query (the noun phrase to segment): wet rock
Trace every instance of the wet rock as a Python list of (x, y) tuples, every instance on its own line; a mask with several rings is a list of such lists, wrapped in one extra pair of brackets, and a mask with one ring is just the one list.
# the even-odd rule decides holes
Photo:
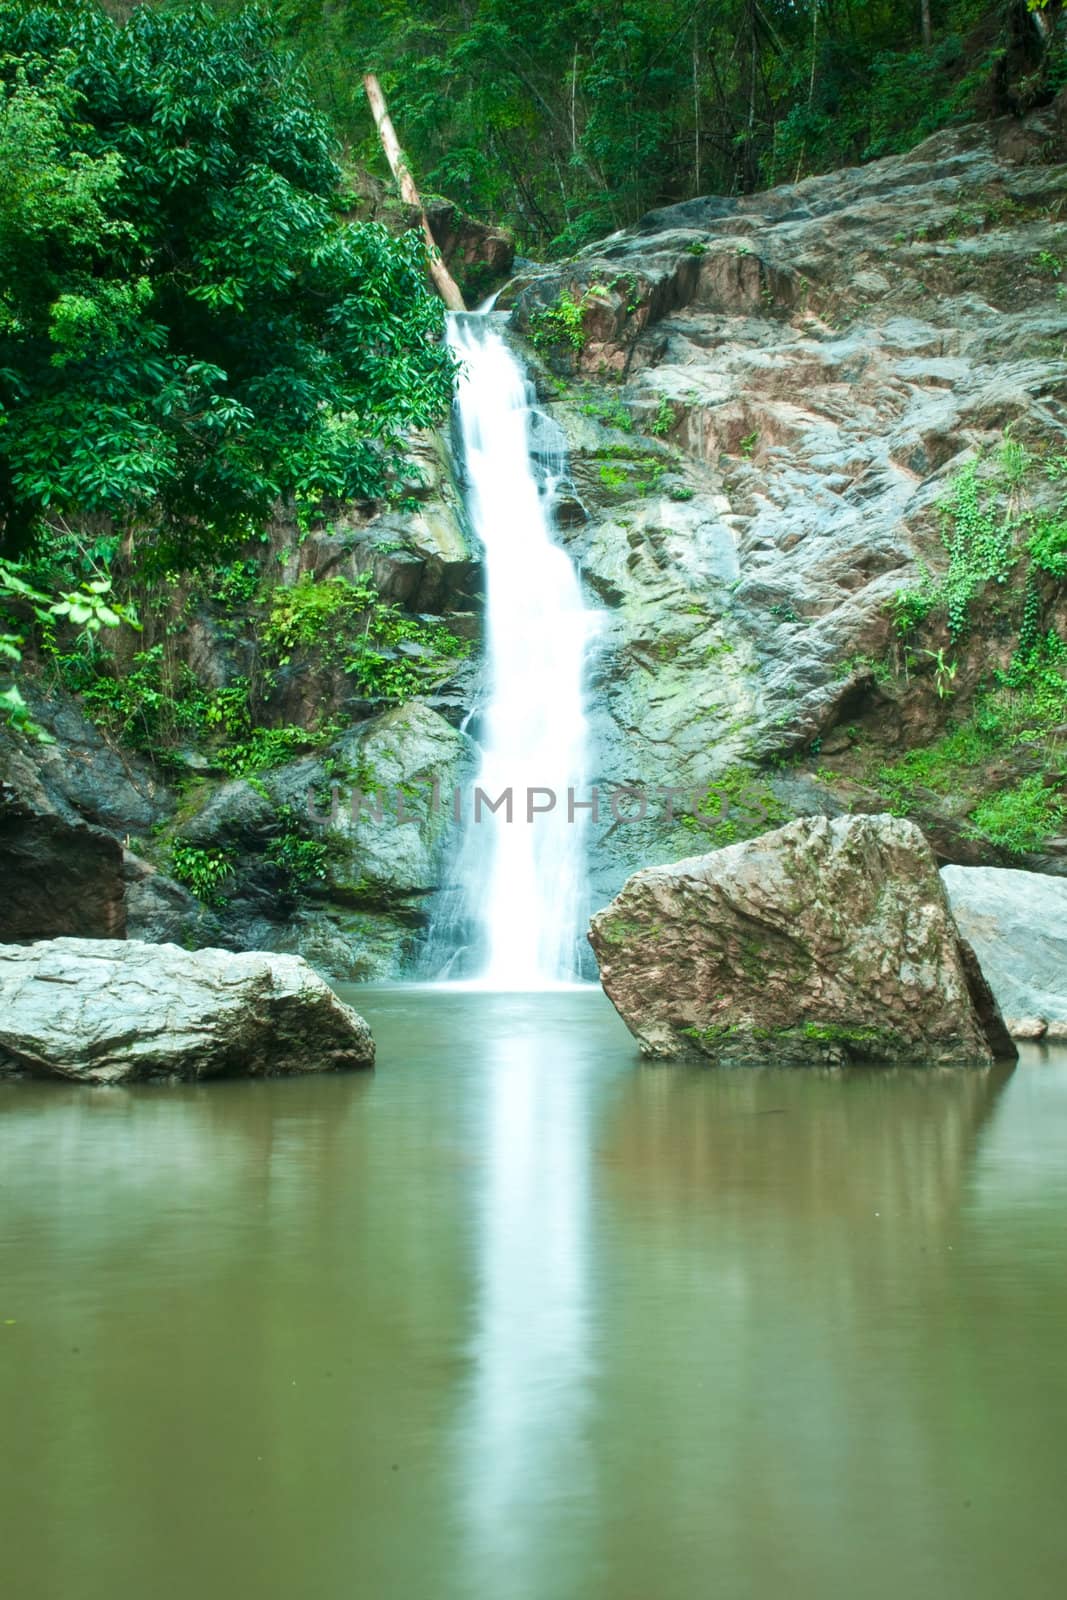
[(1052, 1037), (1052, 1025), (1067, 1025), (1067, 880), (1017, 869), (950, 865), (942, 869), (942, 876), (957, 925), (975, 950), (1013, 1035), (1018, 1038)]
[(956, 928), (929, 848), (913, 823), (887, 816), (803, 819), (747, 842), (633, 875), (610, 906), (593, 917), (590, 934), (605, 990), (648, 1056), (700, 1056), (717, 1063), (803, 1065), (837, 1063), (985, 1066), (993, 1053), (975, 1008)]
[(206, 950), (187, 952), (173, 945), (119, 944), (67, 938), (30, 945), (0, 947), (0, 1069), (103, 1085), (157, 1078), (200, 1079), (222, 1076), (272, 1076), (373, 1066), (374, 1046), (369, 1028), (302, 960), (293, 957)]
[(1004, 1020), (1009, 1033), (1014, 1039), (1026, 1041), (1036, 1041), (1041, 1039), (1048, 1033), (1048, 1025), (1044, 1018), (1037, 1017), (1009, 1017)]
[[(415, 699), (351, 728), (324, 750), (255, 777), (205, 789), (202, 806), (181, 819), (174, 838), (199, 849), (221, 852), (233, 865), (221, 905), (193, 919), (185, 891), (170, 881), (149, 878), (130, 885), (131, 915), (137, 932), (163, 931), (183, 943), (219, 942), (233, 948), (290, 952), (304, 957), (329, 976), (346, 982), (398, 976), (409, 961), (429, 918), (432, 894), (438, 889), (451, 821), (453, 787), (472, 768), (475, 757), (472, 741), (429, 705)], [(285, 870), (283, 845), (311, 847), (311, 868), (303, 878)]]
[[(937, 737), (1011, 652), (980, 626), (958, 653), (952, 700), (938, 698), (928, 657), (893, 673), (892, 599), (946, 565), (938, 509), (948, 479), (977, 451), (992, 451), (1013, 418), (1016, 437), (1060, 450), (1067, 309), (1054, 278), (1033, 265), (1059, 249), (1057, 209), (1067, 200), (1067, 168), (1047, 164), (1052, 110), (1028, 120), (1029, 148), (1047, 152), (1019, 167), (1006, 153), (1004, 124), (947, 131), (902, 155), (751, 196), (695, 200), (656, 211), (563, 263), (524, 271), (505, 292), (515, 330), (536, 331), (536, 314), (566, 292), (586, 305), (583, 352), (552, 351), (540, 385), (545, 409), (566, 434), (582, 510), (563, 535), (604, 618), (594, 673), (593, 771), (601, 783), (708, 783), (726, 768), (850, 751), (877, 742), (890, 762)], [(935, 799), (923, 816), (952, 860), (996, 861), (996, 850), (966, 837), (949, 799)], [(623, 860), (605, 829), (593, 849), (598, 880), (618, 887)], [(674, 859), (678, 841), (667, 828), (646, 828), (644, 863)], [(1043, 626), (1067, 627), (1064, 597), (1048, 593)], [(863, 802), (877, 810), (887, 803), (872, 791)]]
[(146, 761), (131, 751), (115, 749), (82, 713), (76, 700), (63, 693), (46, 694), (36, 681), (23, 679), (21, 688), (34, 719), (51, 735), (53, 743), (37, 743), (0, 728), (0, 779), (30, 813), (57, 816), (70, 823), (86, 822), (119, 833), (142, 834), (173, 807), (173, 798)]
[[(506, 229), (473, 218), (447, 197), (425, 193), (422, 197), (432, 236), (471, 309), (507, 277), (515, 258), (514, 240)], [(395, 233), (420, 226), (419, 210), (399, 200), (391, 186), (365, 172), (349, 174), (355, 203), (352, 214), (361, 219), (379, 221)]]
[(0, 940), (12, 942), (74, 934), (105, 940), (125, 938), (126, 922), (121, 845), (104, 830), (79, 822), (69, 823), (57, 815), (20, 814), (17, 805), (5, 804), (8, 797), (0, 783)]
[(470, 307), (474, 308), (491, 290), (502, 282), (510, 271), (515, 257), (514, 241), (506, 229), (478, 221), (447, 198), (432, 195), (425, 202), (427, 219), (436, 244)]
[(184, 887), (148, 862), (127, 851), (123, 853), (123, 877), (125, 881), (126, 933), (129, 939), (151, 944), (177, 944), (188, 950), (225, 944), (226, 938), (219, 918)]

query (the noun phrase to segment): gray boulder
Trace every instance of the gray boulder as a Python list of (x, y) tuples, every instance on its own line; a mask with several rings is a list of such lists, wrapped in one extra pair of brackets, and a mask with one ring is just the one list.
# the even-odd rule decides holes
[(110, 1084), (161, 1078), (196, 1080), (224, 1076), (270, 1076), (373, 1066), (374, 1045), (368, 1026), (356, 1012), (342, 1003), (305, 962), (298, 957), (204, 950), (189, 952), (173, 946), (63, 938), (27, 946), (0, 946), (0, 1073), (27, 1073), (96, 1084)]
[(909, 1065), (989, 1066), (995, 1051), (1012, 1050), (978, 970), (963, 952), (931, 851), (916, 825), (890, 815), (803, 819), (749, 841), (632, 876), (610, 906), (593, 917), (590, 934), (605, 990), (647, 1055), (665, 1057), (695, 1054), (719, 1063), (797, 1065), (862, 1062)]
[(952, 865), (943, 869), (942, 876), (955, 919), (961, 932), (975, 950), (1011, 1032), (1015, 1038), (1067, 1037), (1067, 880), (1022, 870)]

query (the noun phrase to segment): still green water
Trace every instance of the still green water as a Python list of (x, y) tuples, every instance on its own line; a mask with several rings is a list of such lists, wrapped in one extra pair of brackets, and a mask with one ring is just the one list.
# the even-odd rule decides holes
[(1065, 1589), (1067, 1410), (1067, 1055), (1030, 1050), (1012, 1076), (725, 1074), (644, 1066), (598, 992), (526, 997), (374, 989), (350, 993), (376, 1029), (380, 1067), (374, 1076), (107, 1091), (18, 1083), (0, 1089), (0, 1589), (6, 1600), (487, 1600), (858, 1600), (1059, 1600)]

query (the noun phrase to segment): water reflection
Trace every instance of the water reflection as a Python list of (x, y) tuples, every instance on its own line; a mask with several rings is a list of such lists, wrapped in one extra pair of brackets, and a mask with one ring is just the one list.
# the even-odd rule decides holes
[(590, 1465), (585, 1437), (590, 1378), (590, 1064), (546, 1047), (543, 1001), (530, 1003), (514, 998), (509, 1035), (496, 1038), (486, 1060), (484, 1140), (486, 1168), (478, 1206), (476, 1331), (472, 1343), (475, 1372), (461, 1427), (463, 1456), (473, 1469), (466, 1485), (465, 1506), (475, 1594), (539, 1594), (548, 1566), (560, 1560), (558, 1517), (586, 1481)]
[[(600, 1148), (614, 1215), (628, 1218), (599, 1243), (605, 1298), (613, 1307), (612, 1356), (596, 1410), (601, 1423), (623, 1409), (642, 1420), (621, 1448), (614, 1431), (595, 1437), (605, 1503), (624, 1506), (640, 1496), (646, 1522), (668, 1521), (690, 1556), (714, 1551), (715, 1571), (732, 1575), (730, 1594), (885, 1594), (943, 1592), (950, 1568), (969, 1574), (956, 1592), (989, 1595), (991, 1548), (975, 1548), (970, 1507), (1002, 1489), (995, 1448), (971, 1454), (961, 1370), (991, 1393), (998, 1380), (973, 1364), (986, 1336), (966, 1317), (958, 1270), (959, 1210), (974, 1155), (1006, 1083), (1007, 1074), (882, 1073), (843, 1078), (797, 1073), (675, 1073), (644, 1069), (629, 1077)], [(664, 1576), (648, 1543), (619, 1519), (609, 1534), (616, 1560), (621, 1546), (635, 1593), (687, 1596), (695, 1568)], [(897, 1521), (907, 1529), (907, 1546), (891, 1555)]]
[(123, 1093), (33, 1085), (0, 1087), (0, 1416), (0, 1503), (18, 1536), (0, 1545), (0, 1585), (19, 1600), (186, 1600), (187, 1595), (396, 1600), (697, 1600), (702, 1597), (958, 1595), (974, 1600), (1058, 1596), (1064, 1555), (1059, 1479), (1067, 1422), (1062, 1245), (1067, 1214), (1067, 1056), (1027, 1059), (1007, 1083), (1002, 1075), (721, 1073), (646, 1068), (596, 995), (437, 995), (393, 990), (360, 997), (380, 1043), (375, 1076)]

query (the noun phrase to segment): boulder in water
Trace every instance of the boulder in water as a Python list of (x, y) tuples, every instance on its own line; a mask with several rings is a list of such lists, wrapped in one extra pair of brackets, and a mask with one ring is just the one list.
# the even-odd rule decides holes
[(25, 946), (0, 946), (0, 1073), (27, 1073), (102, 1085), (160, 1078), (196, 1080), (222, 1076), (270, 1076), (373, 1066), (375, 1046), (368, 1026), (298, 957), (205, 949), (192, 952), (174, 946), (61, 938)]
[(978, 956), (1013, 1037), (1024, 1039), (1062, 1037), (1067, 1028), (1067, 880), (1021, 869), (950, 866), (943, 868), (942, 876), (956, 922)]
[(975, 962), (962, 947), (931, 852), (916, 825), (892, 816), (808, 817), (746, 842), (633, 875), (610, 906), (593, 917), (590, 934), (606, 992), (648, 1056), (696, 1055), (723, 1064), (877, 1064), (989, 1066), (995, 1054), (1015, 1053)]

